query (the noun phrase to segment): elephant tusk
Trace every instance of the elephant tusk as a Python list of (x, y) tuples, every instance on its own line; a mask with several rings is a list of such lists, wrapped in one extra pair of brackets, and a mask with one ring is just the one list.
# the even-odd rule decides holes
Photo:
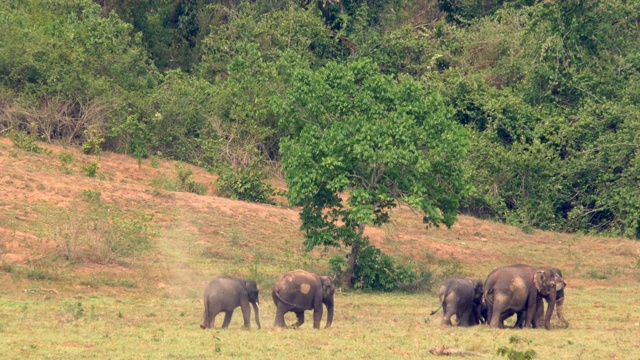
[(255, 304), (257, 309), (259, 310), (260, 308), (259, 304), (257, 301)]

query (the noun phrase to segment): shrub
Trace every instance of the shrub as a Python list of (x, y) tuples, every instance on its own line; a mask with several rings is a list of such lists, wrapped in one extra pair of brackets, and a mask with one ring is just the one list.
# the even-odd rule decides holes
[(227, 168), (221, 172), (216, 183), (218, 193), (222, 196), (229, 197), (234, 199), (259, 203), (273, 204), (271, 197), (274, 194), (275, 190), (271, 185), (267, 183), (267, 177), (264, 171), (256, 163), (245, 168)]
[(400, 288), (416, 281), (418, 276), (412, 269), (404, 265), (396, 265), (394, 259), (390, 256), (381, 252), (381, 250), (369, 244), (361, 248), (354, 269), (354, 288), (359, 289), (390, 291), (396, 290)]
[(71, 174), (72, 172), (71, 163), (72, 165), (75, 160), (75, 155), (74, 157), (73, 153), (68, 152), (64, 152), (59, 155), (59, 158), (62, 164), (64, 170), (66, 174)]
[(93, 135), (87, 140), (86, 140), (82, 146), (82, 150), (84, 154), (92, 154), (99, 155), (101, 152), (101, 147), (105, 140), (101, 135), (96, 134), (92, 132)]
[(76, 261), (86, 260), (102, 264), (113, 263), (124, 260), (149, 248), (151, 233), (150, 226), (153, 216), (149, 214), (129, 214), (100, 201), (100, 193), (95, 191), (87, 190), (83, 193), (87, 204), (77, 204), (70, 210), (64, 212), (54, 228), (54, 237), (62, 254), (67, 260)]
[(86, 165), (82, 166), (82, 169), (86, 172), (88, 177), (95, 177), (99, 166), (97, 163), (93, 162), (88, 165)]
[(19, 131), (10, 131), (7, 136), (13, 141), (14, 146), (23, 150), (35, 153), (41, 153), (48, 154), (52, 152), (37, 145), (38, 144), (34, 143), (40, 139), (35, 135), (30, 133)]
[(200, 195), (206, 194), (208, 187), (206, 184), (197, 182), (192, 179), (193, 171), (190, 169), (185, 168), (182, 164), (178, 163), (175, 166), (178, 176), (180, 183), (181, 190)]

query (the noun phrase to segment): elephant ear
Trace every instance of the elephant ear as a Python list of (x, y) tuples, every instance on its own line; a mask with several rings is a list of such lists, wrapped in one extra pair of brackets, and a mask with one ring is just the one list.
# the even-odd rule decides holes
[(543, 292), (543, 285), (546, 279), (546, 276), (545, 271), (541, 270), (537, 271), (534, 276), (534, 284), (538, 292)]
[(566, 287), (566, 283), (563, 279), (559, 274), (555, 274), (554, 278), (556, 287), (556, 291), (560, 291), (564, 289)]

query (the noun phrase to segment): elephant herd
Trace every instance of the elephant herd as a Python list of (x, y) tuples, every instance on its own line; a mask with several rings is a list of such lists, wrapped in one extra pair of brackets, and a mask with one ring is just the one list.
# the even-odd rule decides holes
[[(276, 281), (272, 291), (272, 297), (277, 309), (275, 318), (274, 327), (286, 327), (284, 316), (287, 312), (295, 312), (298, 321), (292, 327), (298, 327), (305, 322), (304, 314), (305, 310), (313, 310), (313, 327), (319, 330), (323, 312), (323, 304), (328, 310), (326, 329), (331, 326), (333, 318), (335, 288), (332, 279), (327, 276), (321, 276), (302, 270), (295, 270), (281, 275)], [(245, 329), (250, 327), (250, 304), (254, 307), (256, 325), (260, 330), (259, 309), (259, 291), (255, 281), (241, 279), (230, 277), (220, 277), (212, 280), (204, 290), (204, 306), (203, 323), (199, 326), (203, 329), (212, 328), (215, 316), (223, 311), (225, 315), (222, 328), (228, 328), (235, 307), (241, 307)]]
[[(488, 276), (484, 283), (478, 280), (462, 279), (447, 279), (439, 290), (439, 297), (443, 311), (442, 325), (452, 325), (451, 318), (455, 314), (458, 326), (470, 326), (482, 323), (487, 323), (492, 327), (503, 328), (505, 319), (515, 314), (517, 318), (514, 327), (534, 328), (543, 326), (549, 331), (551, 317), (555, 307), (559, 319), (566, 328), (570, 324), (565, 320), (562, 312), (564, 301), (564, 289), (566, 284), (559, 269), (555, 268), (539, 268), (521, 264), (517, 264), (494, 269)], [(547, 312), (544, 311), (543, 298), (547, 303)], [(435, 314), (440, 308), (430, 314)]]
[[(550, 330), (550, 320), (555, 307), (559, 319), (564, 325), (569, 326), (562, 313), (565, 284), (560, 269), (552, 268), (539, 268), (521, 264), (517, 264), (493, 269), (483, 284), (480, 280), (460, 279), (447, 279), (440, 288), (439, 297), (443, 311), (442, 325), (451, 325), (454, 314), (458, 326), (471, 326), (487, 322), (492, 327), (504, 328), (504, 320), (513, 315), (517, 315), (515, 327), (523, 327), (534, 328), (543, 326)], [(274, 327), (286, 327), (284, 316), (287, 312), (295, 312), (298, 321), (292, 325), (295, 329), (305, 322), (304, 311), (313, 309), (313, 327), (319, 330), (323, 312), (323, 304), (327, 309), (326, 329), (331, 326), (333, 318), (335, 289), (331, 278), (314, 274), (303, 270), (295, 270), (279, 276), (272, 289), (272, 298), (276, 307)], [(220, 277), (212, 280), (204, 290), (204, 308), (203, 320), (200, 326), (203, 329), (212, 328), (215, 316), (222, 312), (226, 314), (221, 328), (228, 328), (234, 309), (241, 307), (245, 328), (249, 328), (251, 315), (250, 304), (254, 307), (256, 325), (260, 330), (259, 309), (259, 292), (256, 282), (230, 277)], [(544, 312), (543, 298), (547, 303), (547, 312)], [(435, 314), (440, 308), (430, 314)]]

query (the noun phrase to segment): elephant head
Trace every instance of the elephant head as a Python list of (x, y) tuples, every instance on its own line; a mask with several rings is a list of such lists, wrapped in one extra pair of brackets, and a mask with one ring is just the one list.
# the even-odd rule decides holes
[(565, 285), (564, 281), (560, 276), (549, 269), (541, 269), (536, 271), (534, 278), (534, 284), (540, 296), (547, 300), (548, 306), (547, 311), (544, 317), (545, 327), (548, 331), (551, 328), (550, 321), (556, 302), (557, 292), (563, 290)]
[(333, 317), (334, 305), (334, 297), (335, 289), (333, 283), (333, 278), (326, 276), (320, 276), (320, 280), (322, 285), (323, 293), (323, 303), (326, 305), (328, 314), (327, 315), (327, 319), (326, 328), (329, 328), (331, 325)]

